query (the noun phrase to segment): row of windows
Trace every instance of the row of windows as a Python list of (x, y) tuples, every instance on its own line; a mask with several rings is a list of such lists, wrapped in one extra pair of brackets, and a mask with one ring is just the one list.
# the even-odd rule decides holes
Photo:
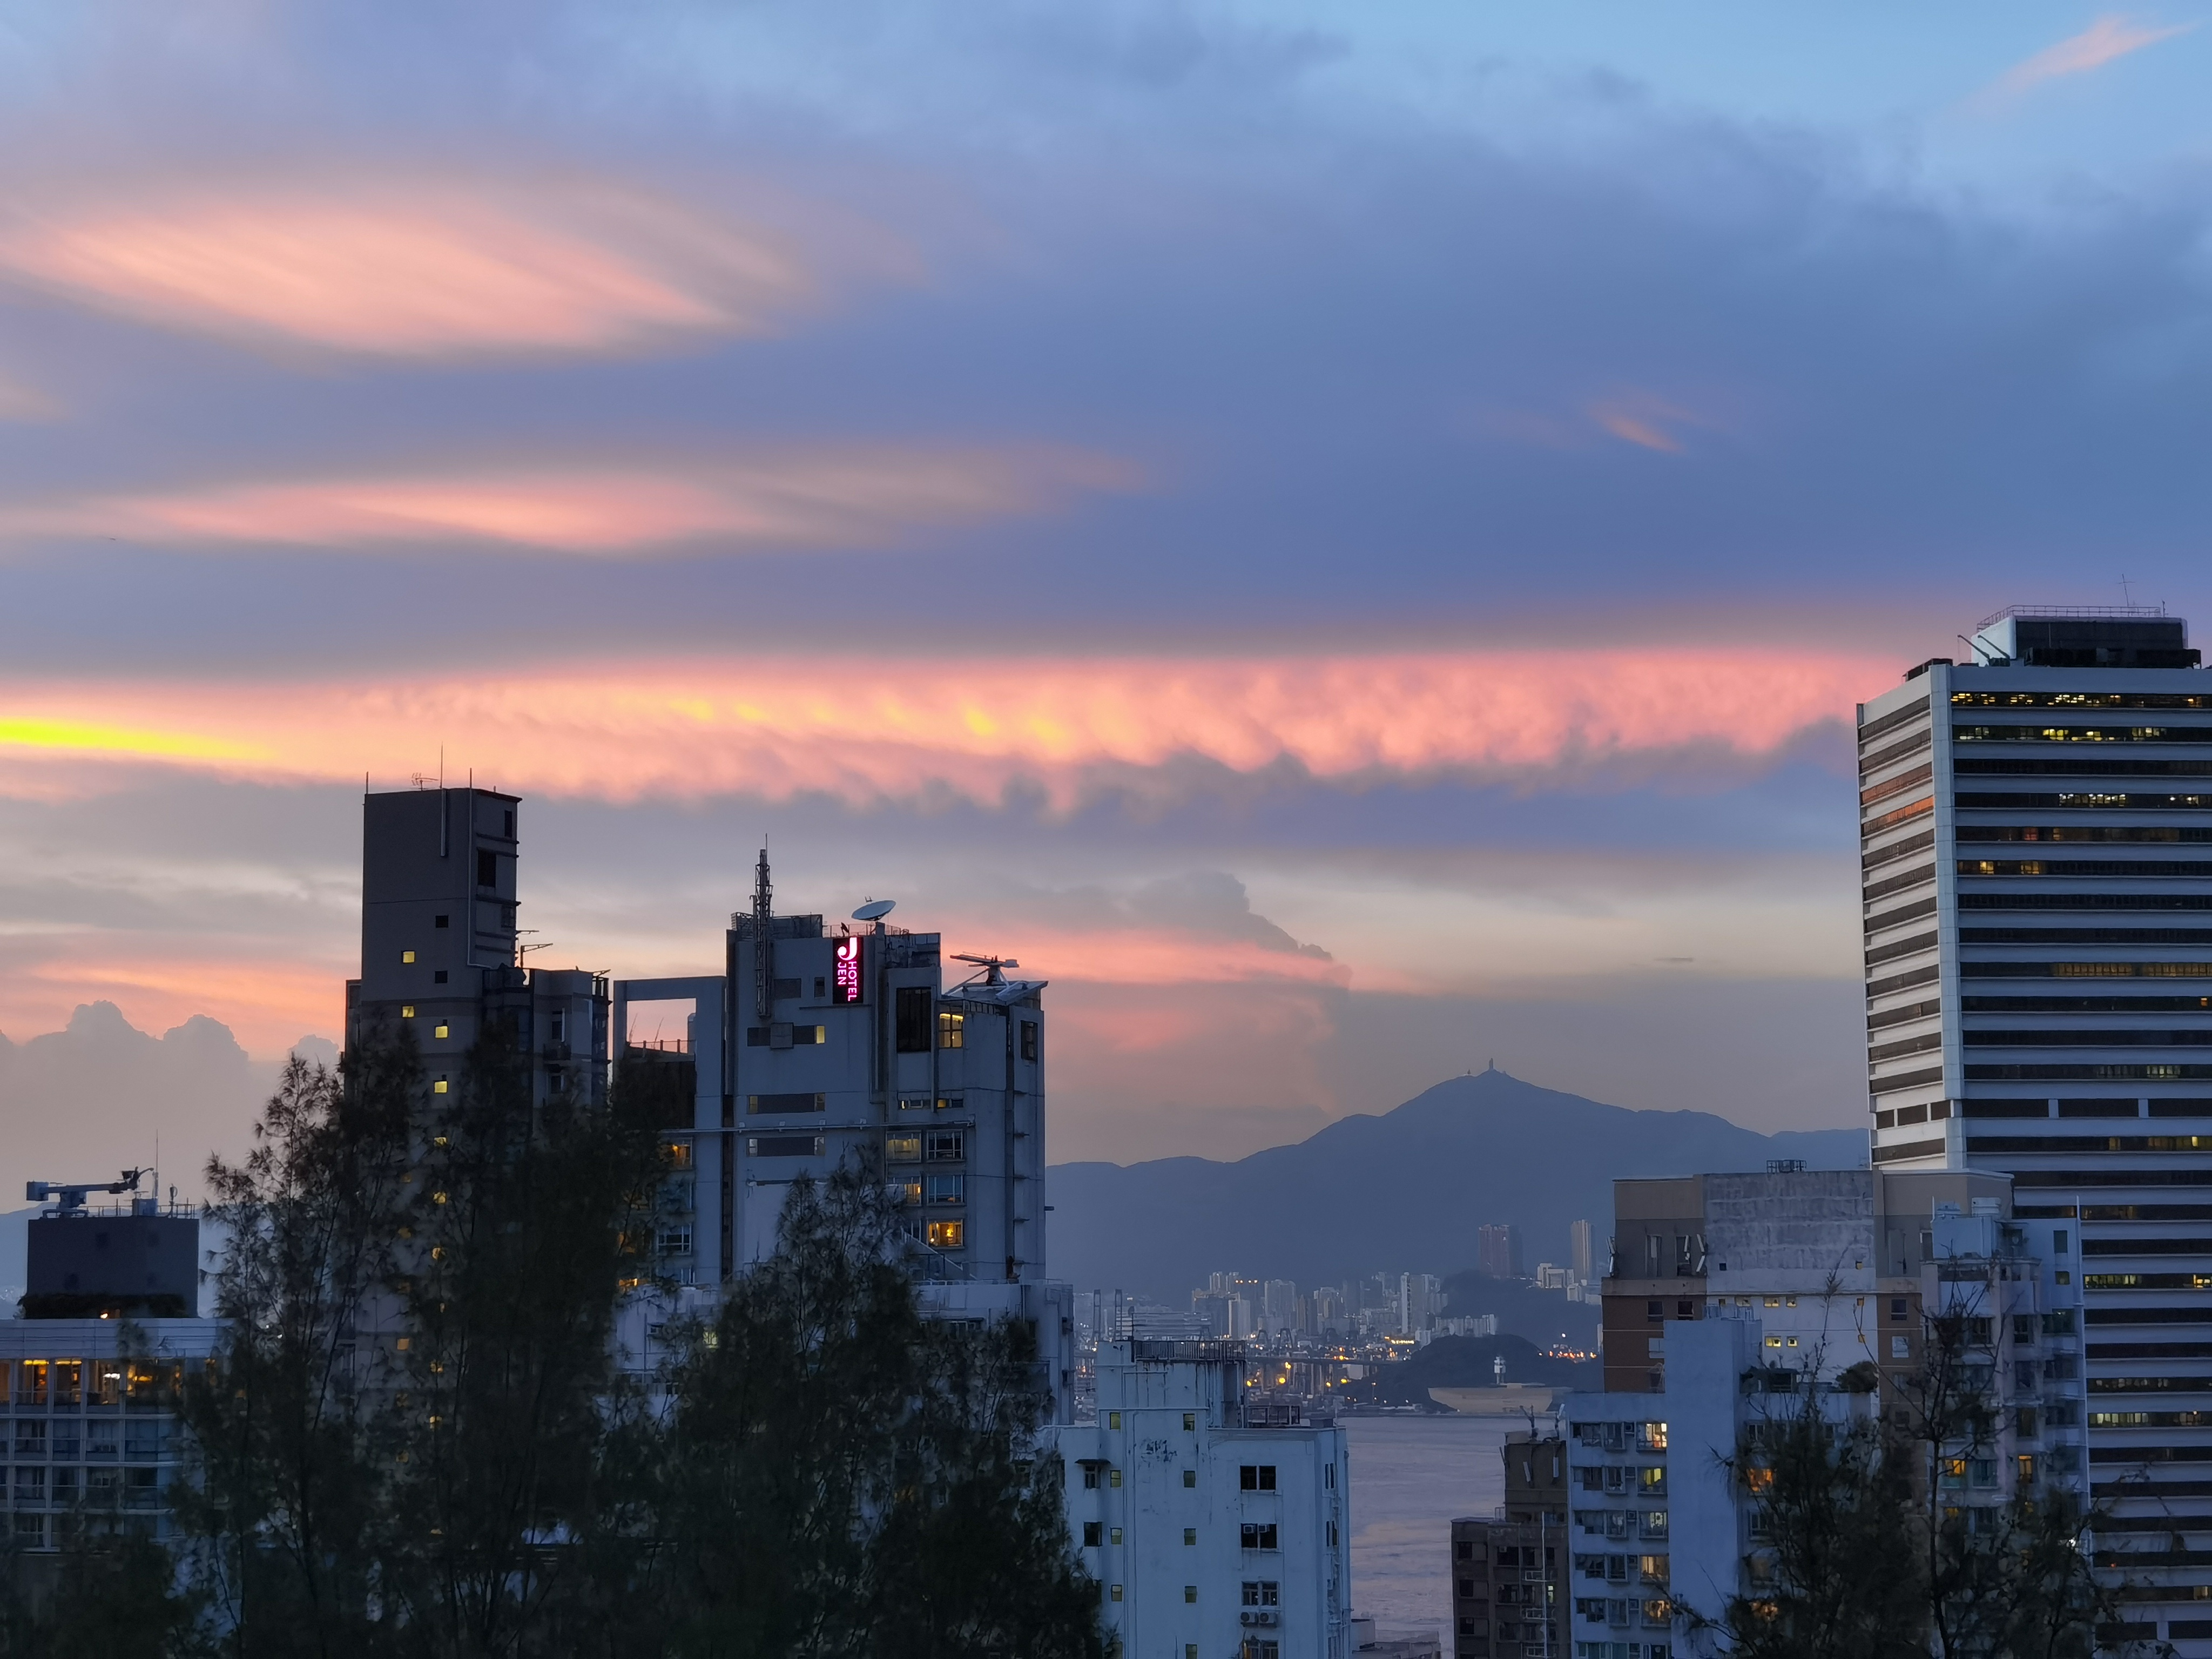
[(2112, 744), (2115, 743), (2212, 743), (2212, 728), (2198, 726), (2079, 726), (1955, 725), (1952, 729), (1954, 740), (1960, 743), (2004, 742)]
[(2147, 1108), (2136, 1097), (2050, 1099), (2046, 1097), (1979, 1097), (1961, 1102), (1960, 1115), (1968, 1119), (2027, 1119), (2102, 1117), (2212, 1117), (2212, 1099), (2182, 1097), (2149, 1099)]
[(181, 1375), (176, 1364), (141, 1361), (33, 1358), (0, 1362), (0, 1405), (4, 1405), (11, 1392), (16, 1409), (74, 1409), (82, 1406), (109, 1408), (125, 1403), (142, 1407), (162, 1404), (173, 1399)]
[(86, 1419), (62, 1417), (50, 1419), (21, 1418), (14, 1422), (9, 1440), (17, 1458), (155, 1461), (167, 1455), (173, 1440), (168, 1419)]
[(2202, 776), (2212, 775), (2212, 760), (2106, 758), (2059, 759), (2009, 756), (2000, 758), (1954, 760), (1953, 769), (1958, 775), (2065, 775), (2121, 777), (2153, 776)]
[[(1959, 1002), (1963, 1012), (2177, 1012), (2212, 1010), (2212, 996), (1963, 996)], [(1941, 1004), (1918, 1006), (1926, 1012), (1936, 1012)]]
[[(1956, 862), (1956, 873), (1964, 877), (2179, 878), (2201, 879), (2212, 875), (2212, 862), (2202, 860), (1961, 860)], [(1866, 896), (1874, 896), (1874, 890), (1869, 889)]]
[(1968, 1154), (2094, 1152), (2212, 1152), (2212, 1135), (2119, 1136), (1969, 1137), (1966, 1145)]
[(1863, 856), (1863, 872), (1869, 872), (1883, 865), (1932, 848), (1935, 838), (1933, 829), (1929, 829), (1867, 852)]
[(903, 1202), (908, 1205), (957, 1206), (965, 1203), (964, 1174), (931, 1174), (926, 1176), (907, 1176), (898, 1182)]
[(1970, 1030), (1961, 1033), (1964, 1046), (2008, 1048), (2027, 1047), (2106, 1048), (2119, 1046), (2146, 1046), (2166, 1047), (2212, 1046), (2212, 1028), (2154, 1029), (2035, 1028)]
[(2070, 825), (2067, 826), (2006, 825), (1982, 826), (1964, 825), (1954, 830), (1954, 841), (1960, 842), (2160, 843), (2170, 844), (2212, 842), (2212, 828), (2166, 825), (2123, 826)]
[[(2197, 928), (2105, 927), (1960, 927), (1958, 937), (1961, 945), (2045, 945), (2076, 948), (2103, 945), (2142, 945), (2172, 946), (2212, 945), (2212, 929)], [(1931, 933), (1922, 941), (1909, 941), (1883, 948), (1889, 955), (1902, 954), (1907, 948), (1932, 948), (1936, 940)], [(1872, 963), (1881, 953), (1869, 952), (1868, 960)]]
[[(1283, 1547), (1283, 1532), (1278, 1522), (1240, 1522), (1237, 1528), (1237, 1545), (1249, 1551), (1277, 1551)], [(1243, 1605), (1250, 1608), (1270, 1608), (1281, 1603), (1281, 1586), (1273, 1579), (1248, 1579), (1243, 1587)], [(1098, 1522), (1084, 1522), (1084, 1548), (1092, 1551), (1104, 1544), (1121, 1545), (1121, 1528)], [(1200, 1538), (1197, 1525), (1183, 1528), (1183, 1544), (1194, 1549)], [(1182, 1595), (1186, 1601), (1197, 1601), (1199, 1593), (1187, 1585)], [(1336, 1524), (1329, 1521), (1329, 1544), (1336, 1544)]]
[(2010, 691), (1954, 691), (1949, 701), (1954, 708), (2053, 708), (2075, 709), (2125, 708), (2191, 709), (2212, 708), (2212, 696), (2188, 694), (2130, 691), (2017, 690)]
[(2185, 1273), (2084, 1273), (2081, 1280), (2082, 1289), (2103, 1291), (2141, 1290), (2185, 1290), (2201, 1291), (2212, 1287), (2212, 1274)]
[(1863, 755), (1859, 769), (1862, 779), (1883, 768), (1929, 746), (1932, 740), (1932, 728), (1924, 728), (1875, 752)]
[(2212, 794), (2106, 792), (2013, 793), (1967, 793), (1954, 794), (1954, 805), (1960, 811), (2039, 810), (2052, 808), (2154, 811), (2212, 810)]
[(886, 1158), (890, 1162), (961, 1161), (966, 1157), (966, 1131), (955, 1129), (890, 1134), (885, 1142)]
[(1858, 727), (1857, 738), (1861, 747), (1872, 741), (1914, 720), (1929, 717), (1929, 709), (1925, 700), (1918, 700)]
[[(1969, 961), (1960, 963), (1959, 971), (1961, 979), (2047, 977), (2066, 979), (2166, 978), (2212, 978), (2212, 961), (2132, 963), (2124, 962), (1996, 962)], [(1876, 994), (1876, 987), (1869, 986), (1869, 994)]]
[(1973, 1064), (1964, 1067), (1968, 1082), (2057, 1081), (2129, 1081), (2148, 1082), (2191, 1081), (2212, 1079), (2212, 1066), (2179, 1063), (2057, 1063), (2044, 1065), (2021, 1063)]
[[(2164, 893), (1961, 893), (1955, 901), (1960, 910), (2042, 910), (2062, 909), (2148, 910), (2212, 910), (2212, 894)], [(1869, 928), (1881, 924), (1878, 919), (1869, 923)]]

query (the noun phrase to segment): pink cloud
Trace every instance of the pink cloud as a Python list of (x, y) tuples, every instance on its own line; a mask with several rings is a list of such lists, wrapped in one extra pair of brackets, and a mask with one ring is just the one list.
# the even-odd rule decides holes
[(377, 355), (434, 356), (480, 353), (622, 351), (684, 333), (756, 334), (815, 297), (818, 283), (786, 237), (726, 223), (675, 202), (618, 186), (568, 182), (465, 184), (417, 179), (237, 184), (223, 188), (148, 188), (120, 199), (88, 188), (58, 207), (21, 212), (0, 234), (0, 270), (63, 295), (166, 327)]
[(434, 762), (441, 743), (457, 769), (520, 790), (610, 799), (825, 791), (855, 801), (896, 798), (939, 787), (989, 801), (1016, 779), (1037, 781), (1066, 804), (1097, 775), (1126, 775), (1190, 756), (1243, 773), (1290, 761), (1324, 778), (1455, 773), (1532, 779), (1561, 767), (1696, 746), (1751, 757), (1770, 754), (1813, 724), (1849, 718), (1853, 700), (1892, 678), (1889, 661), (1796, 649), (1510, 651), (1297, 657), (890, 660), (864, 656), (611, 664), (507, 675), (362, 684), (15, 685), (0, 713), (0, 751), (81, 766), (87, 758), (161, 763), (232, 775), (398, 781)]
[(1996, 83), (1996, 91), (2016, 95), (2051, 80), (2088, 73), (2159, 42), (2191, 32), (2196, 24), (2162, 26), (2142, 23), (2118, 13), (2100, 15), (2087, 28), (2034, 55), (2012, 68)]
[(1038, 511), (1077, 489), (1127, 488), (1136, 476), (1129, 466), (1103, 456), (1033, 447), (817, 448), (699, 463), (632, 466), (535, 466), (220, 486), (163, 494), (82, 500), (0, 513), (0, 534), (106, 537), (167, 542), (359, 547), (426, 540), (459, 540), (598, 554), (621, 554), (697, 541), (830, 547), (876, 544), (914, 529)]

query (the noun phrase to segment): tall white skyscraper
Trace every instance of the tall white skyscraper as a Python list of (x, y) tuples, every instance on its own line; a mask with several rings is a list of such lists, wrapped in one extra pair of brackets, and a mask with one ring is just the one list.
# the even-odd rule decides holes
[[(1861, 841), (1873, 1157), (1877, 1169), (1985, 1168), (2013, 1175), (2018, 1216), (2073, 1222), (2081, 1281), (2091, 1486), (2118, 1521), (2094, 1538), (2095, 1556), (2133, 1584), (2128, 1620), (2187, 1656), (2212, 1655), (2212, 688), (2179, 621), (2154, 608), (2013, 609), (1982, 623), (1964, 660), (1925, 662), (1858, 712)], [(1887, 1252), (1910, 1259), (1924, 1243), (1893, 1233)]]

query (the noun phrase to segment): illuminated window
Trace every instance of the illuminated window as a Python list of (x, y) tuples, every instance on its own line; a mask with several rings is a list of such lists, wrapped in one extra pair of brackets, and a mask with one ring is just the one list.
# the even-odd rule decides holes
[(414, 1005), (403, 1005), (401, 1012), (401, 1018), (412, 1020), (416, 1016), (416, 1009)]
[[(900, 1201), (906, 1206), (920, 1206), (923, 1200), (923, 1186), (919, 1176), (895, 1184), (898, 1188)], [(938, 1242), (933, 1235), (930, 1242), (934, 1244)], [(957, 1229), (958, 1224), (950, 1224)], [(935, 1226), (931, 1231), (934, 1235)]]
[[(1110, 1488), (1120, 1488), (1122, 1484), (1122, 1472), (1118, 1468), (1109, 1468), (1109, 1485)], [(1118, 1528), (1115, 1534), (1115, 1542), (1120, 1542), (1120, 1533)]]
[(886, 1139), (886, 1158), (892, 1162), (919, 1162), (922, 1156), (922, 1139), (919, 1133), (892, 1134)]
[(1117, 1411), (1109, 1413), (1109, 1427), (1113, 1430), (1120, 1430), (1122, 1426), (1122, 1413)]
[[(964, 1223), (957, 1220), (928, 1222), (927, 1231), (927, 1242), (933, 1248), (947, 1249), (962, 1248), (964, 1239)], [(1118, 1474), (1114, 1484), (1119, 1485)]]
[(939, 1047), (946, 1050), (964, 1048), (964, 1014), (952, 1012), (941, 1012), (939, 1017)]
[(396, 1351), (404, 1352), (409, 1351), (410, 1345), (410, 1339), (404, 1335), (396, 1339), (395, 1343)]
[(403, 964), (413, 964), (416, 960), (416, 952), (412, 950), (403, 951)]
[(440, 1023), (434, 1027), (434, 1036), (441, 1039), (447, 1038), (450, 1036), (449, 1026), (444, 1023)]
[(447, 1079), (441, 1078), (435, 1080), (433, 1085), (433, 1092), (437, 1095), (444, 1095), (449, 1092), (449, 1086)]

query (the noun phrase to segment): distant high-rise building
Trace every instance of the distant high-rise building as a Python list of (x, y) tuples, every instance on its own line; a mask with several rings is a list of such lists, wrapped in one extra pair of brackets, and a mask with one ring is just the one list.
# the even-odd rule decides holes
[[(2100, 1557), (2196, 1503), (2212, 1440), (2212, 1379), (2177, 1377), (2212, 1352), (2212, 1306), (2185, 1293), (2212, 1273), (2212, 1247), (2174, 1224), (2212, 1212), (2212, 690), (2182, 622), (2157, 608), (2012, 608), (1983, 623), (1969, 643), (1972, 661), (1929, 660), (1859, 708), (1857, 725), (1869, 1069), (1875, 1167), (1884, 1170), (1988, 1169), (2011, 1173), (2019, 1216), (2059, 1218), (2077, 1232), (2088, 1334), (2089, 1448), (2118, 1524), (2099, 1538)], [(2189, 1655), (2212, 1655), (2212, 1551), (2176, 1547), (2130, 1577), (2130, 1613)]]
[(1489, 1277), (1498, 1279), (1518, 1279), (1525, 1276), (1522, 1240), (1518, 1226), (1509, 1224), (1486, 1224), (1478, 1229), (1477, 1252), (1477, 1269)]
[(1295, 1329), (1297, 1322), (1297, 1310), (1298, 1299), (1295, 1282), (1285, 1279), (1266, 1280), (1262, 1301), (1262, 1322), (1265, 1332), (1269, 1334)]
[(1586, 1219), (1578, 1219), (1571, 1225), (1571, 1267), (1577, 1280), (1585, 1284), (1594, 1282), (1591, 1223)]

